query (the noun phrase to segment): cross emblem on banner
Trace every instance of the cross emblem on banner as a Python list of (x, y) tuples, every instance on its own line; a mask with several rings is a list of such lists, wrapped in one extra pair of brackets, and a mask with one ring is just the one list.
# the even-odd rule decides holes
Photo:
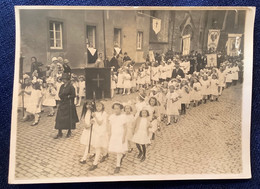
[(97, 82), (97, 86), (99, 89), (100, 85), (100, 81), (103, 81), (105, 79), (101, 78), (100, 78), (99, 74), (97, 74), (97, 78), (92, 79), (92, 80)]

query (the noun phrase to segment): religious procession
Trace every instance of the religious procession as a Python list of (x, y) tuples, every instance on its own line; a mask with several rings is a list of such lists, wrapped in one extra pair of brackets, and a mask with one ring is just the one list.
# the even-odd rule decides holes
[[(53, 140), (57, 141), (73, 137), (74, 131), (83, 127), (81, 135), (76, 140), (85, 147), (78, 162), (80, 164), (86, 164), (91, 161), (91, 165), (86, 169), (90, 172), (97, 170), (100, 164), (107, 161), (111, 156), (115, 156), (114, 169), (114, 174), (118, 174), (124, 162), (124, 158), (135, 151), (139, 152), (136, 157), (141, 163), (147, 161), (147, 150), (156, 143), (157, 137), (160, 132), (166, 132), (165, 128), (174, 127), (182, 120), (186, 119), (185, 114), (209, 103), (218, 103), (227, 88), (232, 88), (243, 83), (243, 71), (244, 61), (242, 47), (242, 34), (227, 34), (231, 30), (225, 21), (229, 16), (229, 11), (225, 13), (222, 21), (217, 20), (216, 14), (210, 15), (216, 19), (209, 21), (204, 13), (200, 14), (205, 20), (205, 41), (201, 32), (201, 37), (195, 35), (195, 23), (198, 15), (191, 13), (183, 12), (185, 20), (179, 20), (178, 33), (172, 30), (173, 26), (163, 24), (165, 16), (174, 17), (174, 15), (166, 11), (139, 11), (137, 15), (138, 19), (148, 19), (147, 24), (142, 26), (149, 28), (150, 34), (145, 36), (146, 29), (137, 32), (137, 40), (133, 47), (130, 40), (131, 32), (118, 28), (114, 28), (112, 49), (106, 42), (109, 35), (98, 35), (98, 29), (95, 25), (86, 27), (87, 38), (82, 47), (78, 49), (67, 41), (67, 52), (63, 47), (61, 35), (64, 31), (60, 22), (50, 21), (50, 50), (57, 49), (52, 53), (47, 53), (47, 60), (32, 56), (27, 71), (21, 71), (18, 107), (19, 115), (22, 115), (22, 122), (35, 128), (40, 127), (48, 117), (54, 117), (55, 121), (51, 123), (56, 131)], [(118, 16), (111, 11), (103, 15), (106, 22)], [(218, 28), (226, 26), (226, 29), (221, 32)], [(86, 51), (80, 56), (76, 55), (82, 50)], [(174, 39), (174, 35), (180, 35), (179, 29), (182, 36)], [(85, 61), (83, 68), (75, 65), (80, 65)], [(105, 106), (106, 102), (110, 102), (111, 106)], [(238, 20), (235, 27), (240, 27)], [(220, 37), (225, 32), (225, 38)], [(29, 16), (24, 13), (24, 18)], [(24, 62), (22, 57), (19, 62)], [(136, 14), (135, 10), (130, 14)], [(49, 62), (44, 64), (40, 61)], [(199, 22), (202, 26), (204, 22)], [(62, 54), (59, 49), (63, 49)]]

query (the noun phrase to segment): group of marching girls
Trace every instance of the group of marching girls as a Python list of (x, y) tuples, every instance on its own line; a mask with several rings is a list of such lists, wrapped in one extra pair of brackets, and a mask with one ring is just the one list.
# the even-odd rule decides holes
[[(161, 124), (165, 123), (166, 127), (178, 122), (181, 116), (185, 114), (187, 108), (199, 106), (210, 101), (217, 101), (223, 90), (226, 88), (236, 84), (239, 79), (239, 74), (240, 68), (237, 66), (243, 62), (236, 61), (226, 61), (220, 64), (220, 68), (205, 68), (191, 74), (185, 73), (183, 77), (179, 75), (169, 80), (166, 78), (153, 84), (149, 83), (150, 88), (144, 86), (138, 87), (137, 99), (124, 103), (118, 102), (114, 102), (112, 107), (106, 107), (102, 101), (92, 102), (94, 101), (86, 101), (82, 107), (81, 124), (85, 126), (80, 139), (82, 144), (86, 145), (83, 157), (81, 158), (80, 163), (84, 164), (88, 161), (93, 161), (92, 165), (88, 168), (90, 172), (98, 168), (98, 164), (106, 161), (110, 154), (116, 154), (116, 167), (114, 173), (119, 173), (124, 158), (127, 154), (132, 152), (135, 145), (138, 152), (137, 158), (142, 162), (146, 160), (146, 156), (147, 146), (152, 145), (152, 141), (155, 140), (155, 135), (161, 128)], [(106, 108), (112, 108), (113, 112), (110, 116), (106, 112)], [(176, 60), (174, 68), (180, 66)], [(121, 94), (127, 93), (124, 89)]]

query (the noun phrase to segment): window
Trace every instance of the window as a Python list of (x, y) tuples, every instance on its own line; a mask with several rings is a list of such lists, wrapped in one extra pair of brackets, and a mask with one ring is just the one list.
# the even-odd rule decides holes
[(63, 49), (63, 40), (62, 36), (63, 32), (63, 26), (62, 22), (50, 21), (49, 25), (50, 41), (50, 49)]
[(121, 29), (115, 28), (114, 29), (114, 47), (118, 47), (121, 48)]
[(143, 32), (138, 31), (137, 34), (137, 49), (140, 50), (143, 48)]
[(182, 52), (183, 50), (183, 55), (189, 55), (190, 53), (190, 35), (186, 35), (182, 37), (183, 48)]
[(91, 47), (96, 48), (96, 26), (87, 26), (87, 42), (90, 48)]

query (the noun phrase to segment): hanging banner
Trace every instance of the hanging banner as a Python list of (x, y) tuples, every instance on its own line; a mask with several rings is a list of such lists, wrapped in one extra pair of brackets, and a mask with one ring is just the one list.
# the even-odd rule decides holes
[(121, 48), (118, 47), (114, 47), (114, 51), (115, 51), (117, 55), (121, 53)]
[(227, 55), (230, 56), (239, 56), (240, 52), (241, 54), (240, 46), (241, 42), (242, 34), (228, 34), (228, 40), (226, 45), (227, 51)]
[(208, 54), (206, 55), (207, 57), (207, 66), (205, 67), (216, 67), (217, 65), (217, 54)]
[(156, 34), (158, 34), (160, 32), (161, 28), (161, 20), (159, 19), (153, 19), (153, 22), (152, 26), (153, 24), (153, 29)]
[(220, 30), (213, 29), (209, 29), (208, 38), (208, 50), (212, 52), (216, 52), (219, 40), (220, 34)]
[(94, 56), (97, 50), (95, 48), (89, 47), (88, 49), (92, 56)]

